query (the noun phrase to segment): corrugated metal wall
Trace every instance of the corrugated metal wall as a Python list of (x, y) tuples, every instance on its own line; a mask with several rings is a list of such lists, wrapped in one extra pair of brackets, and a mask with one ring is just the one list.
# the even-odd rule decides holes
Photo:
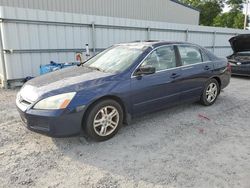
[(92, 15), (96, 15), (113, 17), (117, 17), (135, 19), (151, 20), (156, 21), (165, 21), (169, 22), (178, 23), (194, 24), (198, 25), (199, 21), (199, 12), (193, 9), (184, 6), (170, 0), (0, 0), (0, 6), (12, 6), (24, 8), (37, 9), (45, 10), (66, 12), (75, 13), (80, 13)]
[[(165, 21), (173, 23), (177, 23), (190, 24), (199, 25), (200, 12), (176, 3), (177, 2), (171, 1), (167, 1), (167, 8), (166, 13), (167, 11), (167, 16), (166, 20), (161, 20), (164, 21)], [(156, 9), (157, 10), (152, 10), (155, 12), (159, 11)]]
[(0, 16), (3, 20), (2, 35), (3, 39), (4, 57), (8, 80), (23, 78), (27, 76), (35, 76), (39, 75), (39, 65), (48, 63), (52, 60), (58, 62), (75, 61), (75, 52), (82, 51), (87, 43), (93, 51), (101, 50), (115, 43), (125, 42), (137, 40), (154, 39), (176, 41), (189, 41), (206, 47), (210, 50), (215, 52), (216, 55), (224, 57), (232, 53), (228, 40), (231, 37), (237, 34), (249, 32), (247, 31), (223, 28), (218, 28), (178, 24), (174, 24), (163, 22), (158, 22), (107, 17), (57, 12), (45, 11), (39, 11), (30, 9), (26, 9), (5, 7), (0, 7)]
[[(3, 44), (2, 41), (2, 37), (0, 37), (0, 84), (3, 85), (2, 81), (4, 80), (3, 78), (5, 77), (3, 69), (4, 71), (5, 67), (2, 66), (6, 65), (2, 62), (4, 62), (3, 59), (4, 61), (3, 47), (2, 48)], [(0, 23), (0, 36), (2, 36), (1, 32), (2, 30), (2, 25), (4, 24)]]

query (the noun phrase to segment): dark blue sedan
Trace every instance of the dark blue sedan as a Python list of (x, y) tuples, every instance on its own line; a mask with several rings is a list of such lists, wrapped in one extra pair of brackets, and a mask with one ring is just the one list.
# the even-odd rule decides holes
[(123, 123), (128, 123), (133, 117), (168, 107), (178, 103), (199, 101), (206, 106), (212, 105), (216, 100), (221, 90), (229, 84), (231, 75), (230, 66), (226, 59), (222, 59), (217, 57), (202, 47), (190, 43), (172, 42), (146, 41), (148, 42), (138, 42), (115, 45), (98, 54), (86, 62), (79, 66), (61, 70), (38, 77), (29, 81), (25, 84), (17, 95), (16, 104), (22, 120), (29, 130), (55, 137), (60, 137), (74, 135), (84, 132), (90, 137), (98, 141), (107, 140), (116, 134)]

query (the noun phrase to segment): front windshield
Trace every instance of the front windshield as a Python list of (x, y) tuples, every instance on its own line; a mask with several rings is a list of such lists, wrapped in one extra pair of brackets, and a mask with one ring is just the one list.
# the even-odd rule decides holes
[(98, 54), (86, 62), (84, 65), (90, 67), (95, 68), (101, 71), (114, 73), (115, 72), (121, 72), (125, 70), (141, 55), (144, 50), (144, 47), (140, 46), (130, 45), (122, 45), (118, 46), (115, 46), (108, 49)]

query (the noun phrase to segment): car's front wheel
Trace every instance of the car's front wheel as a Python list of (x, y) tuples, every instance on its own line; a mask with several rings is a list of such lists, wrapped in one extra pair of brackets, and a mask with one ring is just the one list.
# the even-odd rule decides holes
[(201, 104), (206, 105), (204, 106), (209, 106), (213, 104), (216, 100), (220, 92), (219, 84), (218, 83), (216, 79), (210, 79), (206, 84), (204, 88), (203, 93), (200, 100)]
[(87, 135), (97, 141), (103, 141), (111, 138), (117, 133), (119, 129), (122, 125), (123, 119), (123, 111), (121, 105), (117, 102), (113, 100), (109, 99), (98, 102), (91, 107), (86, 116), (85, 125), (84, 125)]

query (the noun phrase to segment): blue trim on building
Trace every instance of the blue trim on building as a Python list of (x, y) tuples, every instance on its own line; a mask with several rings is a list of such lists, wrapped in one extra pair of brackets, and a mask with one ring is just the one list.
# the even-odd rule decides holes
[(200, 10), (196, 8), (181, 2), (178, 0), (169, 0), (175, 3), (179, 4), (186, 7), (197, 11), (200, 12)]

